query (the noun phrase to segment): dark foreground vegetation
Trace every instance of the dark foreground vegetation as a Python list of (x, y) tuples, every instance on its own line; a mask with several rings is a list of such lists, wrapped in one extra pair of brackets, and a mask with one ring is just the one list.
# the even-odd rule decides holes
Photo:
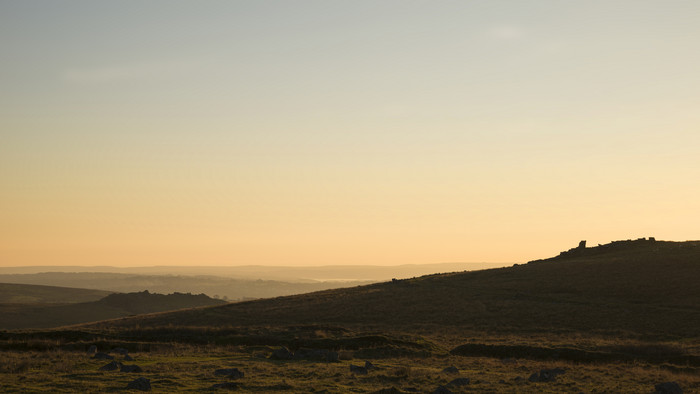
[(119, 391), (138, 378), (144, 378), (133, 385), (159, 392), (233, 389), (243, 392), (539, 392), (566, 393), (612, 392), (617, 393), (700, 392), (700, 253), (700, 242), (664, 242), (645, 239), (619, 242), (593, 248), (577, 247), (556, 257), (501, 269), (435, 275), (366, 286), (174, 312), (137, 316), (54, 330), (0, 332), (0, 386), (6, 391)]
[[(111, 331), (73, 330), (3, 333), (0, 337), (0, 383), (5, 392), (49, 391), (68, 392), (86, 391), (99, 392), (123, 391), (131, 384), (157, 392), (191, 392), (225, 390), (248, 392), (344, 393), (353, 392), (408, 393), (412, 392), (571, 393), (585, 392), (652, 393), (657, 385), (668, 384), (695, 393), (700, 387), (697, 347), (671, 343), (655, 343), (625, 340), (613, 342), (610, 338), (549, 336), (535, 337), (436, 334), (362, 332), (339, 327), (314, 325), (299, 326), (227, 328), (139, 328)], [(608, 355), (593, 358), (584, 352)], [(466, 340), (467, 345), (451, 345)], [(488, 345), (492, 341), (503, 345)]]

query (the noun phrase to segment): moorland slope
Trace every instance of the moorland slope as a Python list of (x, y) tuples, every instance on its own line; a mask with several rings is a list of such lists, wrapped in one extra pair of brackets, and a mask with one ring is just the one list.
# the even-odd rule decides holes
[(75, 303), (32, 303), (28, 304), (16, 303), (0, 303), (0, 329), (50, 328), (115, 318), (132, 315), (225, 304), (225, 301), (213, 299), (203, 294), (198, 295), (175, 293), (166, 295), (160, 294), (154, 294), (146, 292), (119, 294), (110, 294), (96, 301)]
[(66, 287), (25, 284), (4, 283), (0, 283), (0, 303), (74, 303), (96, 301), (114, 292), (111, 291)]
[(440, 274), (363, 286), (231, 304), (215, 307), (135, 317), (90, 325), (94, 328), (114, 328), (172, 326), (275, 326), (301, 324), (332, 324), (405, 330), (415, 327), (433, 326), (496, 332), (597, 332), (607, 334), (626, 333), (667, 339), (697, 337), (700, 318), (700, 241), (674, 242), (641, 239), (615, 242), (590, 248), (580, 247), (563, 253), (556, 257), (498, 269)]

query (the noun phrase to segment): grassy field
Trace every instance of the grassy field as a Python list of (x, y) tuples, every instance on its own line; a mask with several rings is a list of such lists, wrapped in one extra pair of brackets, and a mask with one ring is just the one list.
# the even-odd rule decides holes
[[(340, 360), (333, 362), (302, 360), (275, 360), (268, 358), (277, 347), (261, 345), (232, 345), (214, 344), (198, 345), (171, 343), (148, 344), (119, 342), (133, 349), (130, 353), (134, 360), (124, 363), (140, 365), (144, 372), (136, 373), (98, 370), (109, 360), (93, 360), (83, 349), (7, 350), (0, 352), (0, 386), (4, 392), (107, 392), (123, 390), (129, 382), (138, 377), (149, 378), (153, 392), (191, 392), (213, 390), (215, 384), (232, 382), (240, 392), (325, 392), (332, 393), (355, 392), (372, 392), (393, 388), (400, 392), (432, 392), (440, 386), (445, 386), (454, 392), (531, 393), (603, 393), (637, 393), (652, 392), (657, 383), (675, 381), (687, 392), (697, 392), (700, 388), (700, 377), (695, 369), (671, 370), (667, 366), (640, 361), (588, 363), (560, 360), (535, 360), (523, 358), (467, 357), (436, 351), (419, 356), (415, 355), (384, 357), (380, 352), (373, 355), (360, 349), (339, 349)], [(542, 370), (560, 368), (565, 372), (551, 382), (531, 382), (528, 377)], [(237, 368), (245, 374), (236, 380), (214, 375), (215, 371), (222, 368)], [(360, 374), (351, 372), (350, 365), (363, 366), (368, 361), (378, 368)], [(463, 386), (449, 384), (458, 378), (469, 378), (469, 383)], [(455, 366), (459, 372), (448, 373), (442, 370)], [(121, 361), (122, 357), (117, 355), (114, 359)]]
[[(0, 332), (0, 386), (5, 391), (120, 391), (137, 376), (149, 378), (155, 392), (214, 390), (213, 384), (230, 382), (241, 392), (433, 392), (442, 385), (453, 392), (652, 393), (656, 384), (676, 382), (687, 394), (700, 391), (700, 242), (679, 243), (639, 240), (618, 242), (594, 248), (575, 248), (554, 258), (501, 269), (443, 274), (364, 286), (202, 308), (129, 317), (55, 330)], [(100, 349), (127, 348), (144, 371), (140, 374), (99, 371), (107, 361), (89, 359), (84, 352), (93, 343)], [(270, 359), (281, 346), (298, 355), (308, 349), (335, 354), (338, 359)], [(236, 367), (245, 373), (244, 378), (233, 380), (214, 375), (215, 369)], [(351, 365), (362, 366), (368, 361), (380, 368), (361, 373), (351, 372)], [(534, 379), (544, 371), (562, 372), (550, 381)], [(451, 366), (458, 368), (456, 374), (442, 371)], [(469, 378), (469, 384), (459, 385), (458, 378)]]

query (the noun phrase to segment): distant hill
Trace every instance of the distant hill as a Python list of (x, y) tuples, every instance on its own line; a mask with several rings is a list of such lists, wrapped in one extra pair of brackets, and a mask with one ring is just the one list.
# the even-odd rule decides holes
[(391, 266), (371, 265), (337, 265), (315, 266), (270, 266), (254, 265), (232, 266), (155, 266), (133, 267), (95, 266), (42, 266), (0, 267), (0, 280), (6, 275), (52, 273), (110, 273), (129, 274), (133, 276), (156, 276), (217, 277), (247, 280), (279, 281), (288, 283), (329, 282), (370, 282), (385, 281), (394, 278), (407, 278), (424, 275), (445, 272), (451, 272), (502, 267), (513, 264), (499, 263), (435, 263), (431, 264), (408, 264)]
[(241, 279), (211, 276), (151, 275), (99, 272), (44, 272), (32, 274), (0, 274), (0, 282), (58, 286), (107, 290), (113, 292), (137, 292), (145, 290), (158, 293), (187, 292), (199, 294), (203, 293), (213, 296), (225, 297), (230, 300), (238, 300), (256, 298), (266, 298), (287, 295), (299, 294), (328, 289), (352, 286), (371, 283), (366, 281), (337, 281), (323, 282), (315, 281), (295, 282), (289, 281)]
[(50, 328), (116, 318), (144, 313), (150, 313), (225, 304), (225, 301), (213, 299), (203, 294), (198, 295), (175, 293), (167, 295), (144, 292), (124, 294), (110, 294), (103, 298), (96, 301), (88, 302), (64, 304), (45, 304), (33, 303), (29, 304), (13, 303), (6, 303), (0, 304), (0, 329)]
[(363, 286), (225, 305), (218, 307), (131, 318), (93, 326), (156, 326), (169, 325), (225, 326), (323, 323), (405, 329), (415, 326), (449, 327), (496, 332), (553, 332), (580, 331), (675, 337), (698, 337), (700, 324), (700, 241), (670, 242), (642, 239), (616, 242), (591, 248), (575, 248), (556, 257), (506, 268), (435, 275)]
[(0, 303), (74, 303), (96, 301), (114, 292), (109, 291), (51, 286), (23, 284), (0, 283)]

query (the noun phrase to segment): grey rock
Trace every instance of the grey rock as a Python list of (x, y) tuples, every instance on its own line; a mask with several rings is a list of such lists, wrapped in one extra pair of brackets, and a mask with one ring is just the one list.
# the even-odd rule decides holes
[(563, 369), (559, 368), (555, 368), (553, 369), (544, 369), (540, 371), (539, 377), (539, 381), (542, 382), (551, 382), (555, 380), (556, 376), (566, 373)]
[(121, 366), (121, 365), (119, 362), (113, 361), (99, 368), (100, 371), (112, 371), (119, 370)]
[(281, 347), (281, 348), (274, 350), (272, 354), (271, 354), (269, 358), (271, 359), (280, 360), (289, 360), (293, 358), (293, 354), (285, 347)]
[(364, 375), (368, 374), (368, 372), (367, 368), (360, 366), (352, 365), (351, 363), (350, 368), (350, 372), (356, 374)]
[(433, 392), (433, 394), (452, 394), (453, 392), (446, 387), (441, 385), (442, 386), (438, 386)]
[(391, 387), (389, 388), (384, 388), (373, 392), (373, 394), (399, 394), (404, 393), (395, 387)]
[(336, 362), (339, 360), (339, 356), (337, 352), (332, 351), (325, 349), (319, 349), (299, 348), (293, 355), (293, 359), (300, 360), (312, 360), (319, 361)]
[(534, 373), (527, 379), (531, 382), (552, 382), (556, 380), (556, 376), (566, 373), (563, 369), (559, 368), (552, 369), (542, 369), (539, 374)]
[(114, 359), (114, 357), (108, 354), (100, 352), (98, 352), (91, 358), (95, 359), (110, 360)]
[(151, 386), (150, 381), (149, 379), (143, 377), (139, 377), (128, 384), (126, 388), (128, 389), (144, 391), (149, 391), (151, 390)]
[(454, 366), (450, 366), (450, 367), (445, 368), (441, 371), (444, 373), (455, 374), (459, 373), (459, 369)]
[(455, 387), (457, 387), (469, 385), (470, 381), (470, 379), (468, 378), (456, 378), (448, 383), (448, 386)]
[(138, 373), (143, 372), (142, 368), (137, 365), (126, 365), (122, 364), (120, 370), (120, 372), (124, 372), (129, 373), (136, 372)]
[(214, 375), (219, 376), (226, 376), (232, 379), (236, 379), (243, 378), (245, 373), (241, 371), (237, 368), (230, 368), (228, 369), (219, 369), (215, 370)]
[(339, 362), (339, 353), (334, 351), (328, 351), (328, 352), (326, 356), (326, 361), (331, 362)]
[(238, 385), (236, 383), (230, 382), (224, 382), (226, 383), (221, 383), (215, 384), (211, 386), (211, 389), (217, 389), (234, 390), (238, 389)]
[(655, 385), (655, 394), (681, 394), (684, 392), (679, 385), (675, 382), (666, 382), (660, 383)]
[(122, 355), (126, 355), (128, 354), (128, 350), (124, 348), (118, 347), (117, 348), (113, 348), (111, 351), (111, 353), (116, 353)]

